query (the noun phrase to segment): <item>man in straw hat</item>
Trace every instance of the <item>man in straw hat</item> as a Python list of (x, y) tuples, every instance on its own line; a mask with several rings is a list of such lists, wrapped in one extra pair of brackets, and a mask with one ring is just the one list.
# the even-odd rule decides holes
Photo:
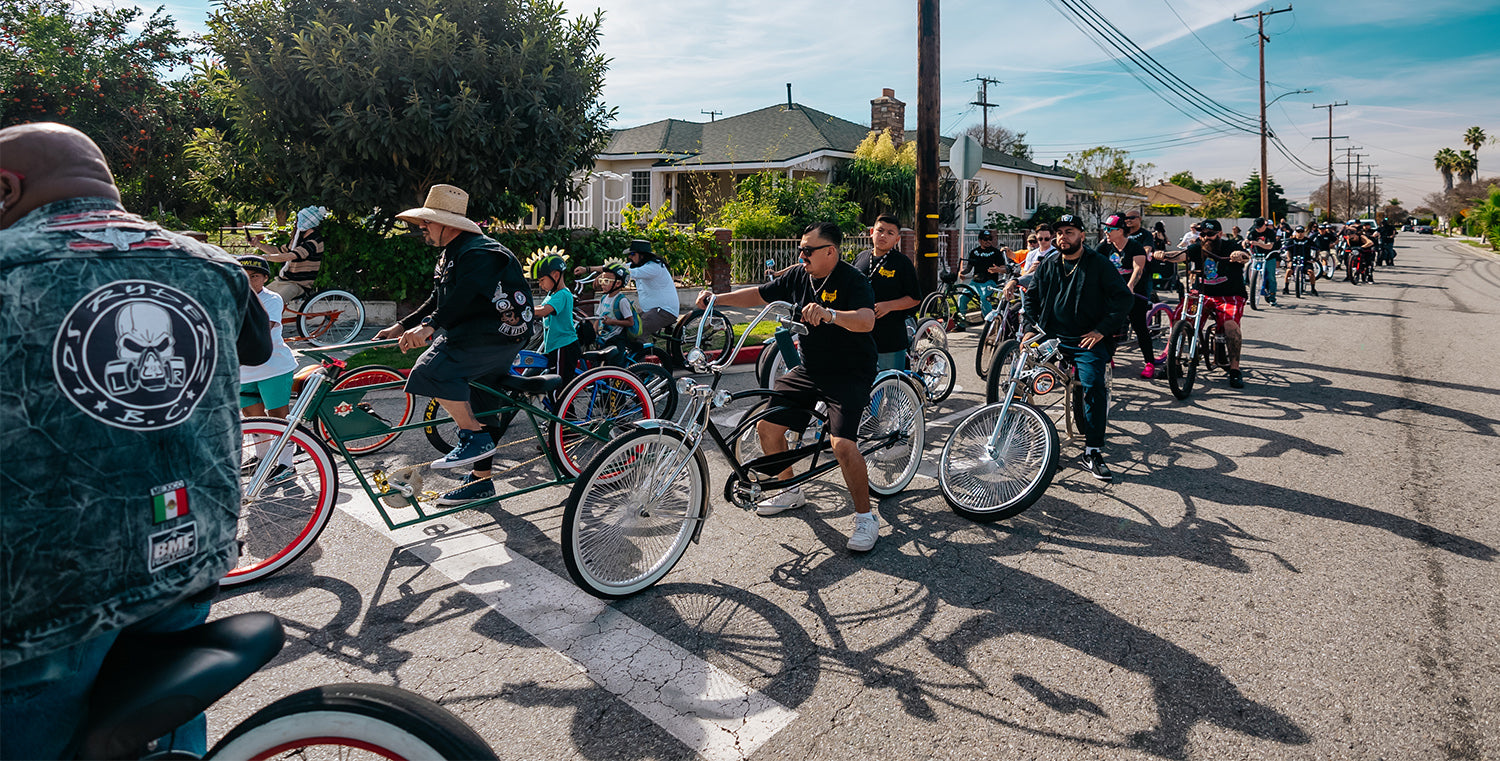
[[(435, 290), (416, 311), (375, 335), (378, 339), (398, 338), (402, 352), (431, 344), (414, 365), (405, 388), (407, 393), (435, 398), (459, 426), (458, 444), (451, 453), (431, 463), (433, 468), (455, 468), (475, 463), (474, 470), (461, 486), (444, 495), (438, 504), (462, 504), (494, 495), (493, 485), (489, 479), (494, 440), (474, 414), (469, 399), (469, 380), (507, 371), (533, 329), (532, 297), (517, 257), (499, 243), (481, 233), (480, 228), (466, 216), (469, 194), (453, 185), (439, 184), (430, 189), (424, 205), (396, 215), (420, 231), (425, 243), (442, 249), (434, 272)], [(443, 335), (431, 341), (439, 330)]]

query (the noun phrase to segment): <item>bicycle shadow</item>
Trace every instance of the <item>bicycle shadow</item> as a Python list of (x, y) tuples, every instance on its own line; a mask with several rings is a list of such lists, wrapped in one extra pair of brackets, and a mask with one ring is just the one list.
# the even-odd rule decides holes
[[(1032, 735), (1062, 739), (1089, 747), (1141, 750), (1167, 758), (1185, 758), (1190, 732), (1203, 721), (1256, 738), (1289, 745), (1307, 744), (1312, 737), (1291, 719), (1243, 695), (1221, 671), (1175, 643), (1122, 619), (1094, 600), (1043, 578), (1001, 564), (1001, 559), (1045, 538), (1036, 526), (973, 531), (975, 525), (950, 514), (932, 514), (915, 507), (922, 495), (913, 494), (885, 500), (880, 507), (891, 529), (876, 550), (857, 558), (823, 549), (797, 553), (774, 570), (772, 581), (806, 597), (803, 606), (822, 622), (828, 643), (821, 656), (861, 679), (866, 686), (893, 690), (907, 715), (926, 721), (937, 721), (939, 705)], [(992, 651), (998, 640), (1014, 635), (1042, 639), (1148, 679), (1154, 699), (1154, 727), (1121, 741), (1051, 729), (974, 705), (955, 692), (991, 697), (1002, 686), (974, 661), (969, 654)], [(844, 612), (826, 596), (855, 573), (884, 575), (912, 583), (910, 596), (874, 609)], [(1045, 684), (1046, 676), (1009, 673), (1003, 678), (1057, 713), (1082, 713), (1108, 719), (1108, 712), (1089, 696), (1071, 695)], [(905, 626), (876, 646), (860, 650), (846, 641), (846, 633), (874, 619), (899, 619)], [(956, 674), (939, 676), (915, 671), (898, 647), (917, 640)], [(929, 637), (940, 604), (947, 615), (976, 610), (945, 636)], [(843, 532), (822, 521), (812, 521), (815, 535), (832, 546), (842, 545)]]

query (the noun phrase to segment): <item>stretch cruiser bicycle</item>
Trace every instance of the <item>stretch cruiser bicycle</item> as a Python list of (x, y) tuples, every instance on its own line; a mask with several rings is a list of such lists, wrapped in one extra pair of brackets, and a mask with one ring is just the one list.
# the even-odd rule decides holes
[[(514, 476), (522, 485), (486, 498), (443, 509), (422, 504), (436, 496), (422, 491), (425, 463), (390, 469), (362, 467), (349, 443), (383, 439), (405, 430), (451, 424), (449, 417), (396, 424), (362, 402), (368, 395), (400, 390), (404, 380), (336, 388), (321, 366), (309, 376), (287, 419), (249, 418), (242, 421), (243, 494), (238, 531), (241, 552), (237, 565), (220, 583), (228, 587), (263, 578), (289, 565), (313, 545), (334, 511), (339, 490), (337, 451), (391, 530), (574, 480), (606, 442), (623, 431), (626, 424), (655, 416), (650, 390), (640, 378), (620, 368), (602, 367), (578, 376), (565, 386), (559, 375), (522, 376), (509, 373), (470, 381), (471, 395), (478, 401), (475, 416), (489, 428), (495, 440), (496, 485), (512, 482)], [(395, 344), (395, 338), (303, 351), (314, 356)], [(533, 436), (525, 439), (505, 436), (515, 418), (525, 419)], [(330, 437), (329, 444), (311, 430), (313, 426)], [(550, 407), (542, 399), (560, 389)]]
[[(743, 333), (734, 351), (710, 364), (699, 341), (689, 353), (689, 364), (699, 373), (713, 376), (707, 385), (686, 377), (678, 381), (682, 406), (676, 419), (637, 421), (629, 431), (605, 445), (572, 487), (563, 516), (562, 537), (564, 560), (570, 577), (586, 592), (605, 599), (623, 598), (645, 590), (667, 575), (699, 536), (709, 516), (709, 469), (702, 447), (706, 436), (721, 450), (731, 471), (722, 488), (726, 502), (751, 509), (763, 494), (801, 484), (837, 468), (824, 411), (813, 409), (810, 425), (801, 432), (787, 431), (789, 450), (768, 455), (761, 452), (755, 424), (785, 408), (807, 412), (773, 389), (753, 389), (734, 393), (718, 390), (724, 372), (746, 339)], [(870, 492), (884, 497), (901, 491), (917, 472), (925, 437), (924, 392), (905, 372), (886, 371), (877, 375), (859, 426), (858, 449), (867, 461)], [(731, 426), (721, 426), (709, 413), (737, 403), (747, 403), (750, 409)], [(793, 304), (772, 301), (750, 324), (764, 320), (772, 309), (792, 313)], [(807, 326), (783, 316), (779, 322), (793, 333), (805, 334)], [(789, 468), (804, 470), (784, 479), (778, 475)]]

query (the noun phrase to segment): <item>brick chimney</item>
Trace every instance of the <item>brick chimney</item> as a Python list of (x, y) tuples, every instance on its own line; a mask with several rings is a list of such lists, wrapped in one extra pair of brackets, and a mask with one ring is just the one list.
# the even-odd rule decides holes
[(875, 131), (889, 130), (894, 144), (898, 147), (904, 142), (904, 120), (905, 104), (894, 97), (894, 90), (890, 88), (883, 88), (881, 97), (871, 100), (871, 129)]

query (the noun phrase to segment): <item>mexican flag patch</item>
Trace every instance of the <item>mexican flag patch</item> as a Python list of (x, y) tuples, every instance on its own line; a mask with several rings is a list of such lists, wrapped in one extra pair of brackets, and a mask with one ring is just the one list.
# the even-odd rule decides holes
[(179, 481), (152, 489), (151, 493), (153, 500), (154, 523), (160, 523), (189, 514), (188, 497), (184, 481)]

